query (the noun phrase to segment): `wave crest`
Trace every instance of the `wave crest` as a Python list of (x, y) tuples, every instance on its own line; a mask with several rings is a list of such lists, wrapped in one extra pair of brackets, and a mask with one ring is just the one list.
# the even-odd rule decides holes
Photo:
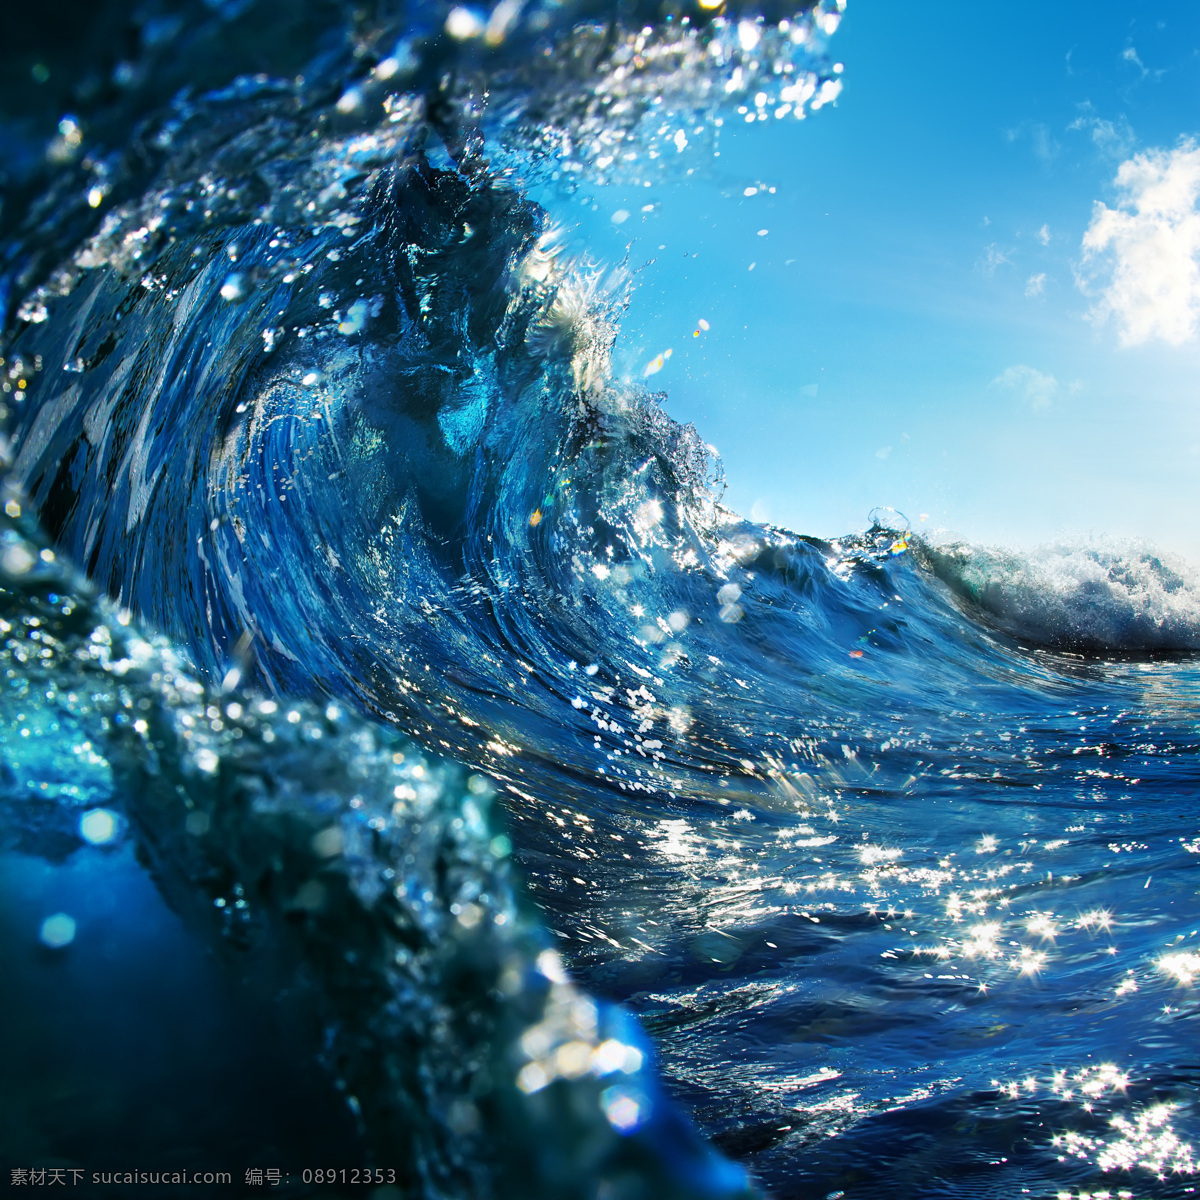
[(1180, 558), (1160, 552), (1150, 542), (1081, 540), (1055, 543), (1028, 552), (959, 544), (925, 548), (924, 556), (936, 575), (989, 621), (1016, 638), (1048, 646), (1088, 652), (1121, 651), (1192, 651), (1200, 649), (1200, 572)]

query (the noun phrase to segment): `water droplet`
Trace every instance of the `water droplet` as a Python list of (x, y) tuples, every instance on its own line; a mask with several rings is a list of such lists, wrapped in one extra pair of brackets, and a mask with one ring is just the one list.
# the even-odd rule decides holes
[(104, 808), (97, 808), (84, 813), (79, 822), (79, 831), (84, 840), (94, 845), (101, 845), (111, 842), (117, 835), (119, 827), (116, 814)]
[(55, 949), (63, 948), (71, 943), (75, 938), (77, 926), (75, 920), (67, 914), (62, 912), (51, 915), (43, 921), (39, 933), (39, 937), (42, 943), (48, 947)]

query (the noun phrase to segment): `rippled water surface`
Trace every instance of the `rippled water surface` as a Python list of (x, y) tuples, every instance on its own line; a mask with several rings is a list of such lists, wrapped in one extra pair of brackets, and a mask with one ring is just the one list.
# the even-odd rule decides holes
[[(37, 1062), (3, 1096), (12, 1165), (101, 1164), (96, 1078), (136, 1108), (150, 1094), (180, 1097), (152, 1066), (175, 1062), (215, 1110), (246, 1054), (260, 1056), (303, 1119), (240, 1118), (175, 1120), (123, 1153), (198, 1156), (288, 1169), (290, 1194), (310, 1194), (300, 1168), (353, 1160), (402, 1171), (381, 1184), (412, 1196), (706, 1195), (1171, 1197), (1193, 1193), (1196, 1174), (1200, 579), (1147, 546), (1078, 544), (1022, 555), (923, 542), (890, 510), (835, 542), (744, 521), (721, 505), (720, 466), (702, 437), (608, 365), (630, 279), (572, 253), (529, 189), (617, 179), (647, 182), (710, 155), (732, 110), (792, 121), (834, 98), (841, 82), (824, 49), (841, 9), (564, 5), (318, 9), (269, 33), (266, 2), (148, 9), (124, 22), (126, 82), (98, 88), (18, 173), (4, 228), (6, 422), (3, 749), (4, 938), (17, 962), (22, 1023), (44, 1004), (79, 1022), (59, 978), (87, 991), (113, 956), (141, 983), (95, 1001), (107, 1013), (160, 994), (159, 954), (195, 986), (158, 1002), (183, 1013), (185, 1036), (130, 1031), (121, 1065), (63, 1053), (58, 1099)], [(252, 1053), (242, 1043), (273, 1008), (284, 1016)], [(34, 144), (36, 112), (7, 135)]]

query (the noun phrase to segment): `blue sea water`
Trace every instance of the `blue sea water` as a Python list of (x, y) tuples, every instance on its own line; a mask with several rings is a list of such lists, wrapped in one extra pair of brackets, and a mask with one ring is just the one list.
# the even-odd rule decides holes
[[(700, 433), (671, 419), (661, 397), (610, 366), (631, 282), (623, 264), (589, 261), (529, 195), (614, 179), (647, 182), (700, 161), (738, 105), (789, 120), (835, 97), (839, 79), (824, 52), (840, 9), (502, 4), (495, 7), (322, 8), (271, 30), (268, 3), (141, 9), (123, 83), (62, 120), (5, 207), (3, 623), (3, 943), (17, 983), (6, 1000), (3, 1167), (233, 1171), (229, 1194), (259, 1194), (246, 1169), (281, 1169), (291, 1195), (474, 1196), (1080, 1197), (1176, 1197), (1196, 1187), (1200, 576), (1146, 544), (1071, 543), (1021, 554), (921, 539), (890, 509), (836, 541), (747, 521), (722, 506), (720, 464)], [(385, 1173), (330, 1182), (311, 1171), (358, 1167)]]

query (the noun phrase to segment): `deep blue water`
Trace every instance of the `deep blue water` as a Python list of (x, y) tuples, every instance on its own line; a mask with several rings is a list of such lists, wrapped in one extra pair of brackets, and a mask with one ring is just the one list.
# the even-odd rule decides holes
[[(313, 12), (269, 39), (267, 3), (143, 10), (121, 86), (95, 94), (16, 175), (5, 217), (5, 474), (2, 940), (17, 983), (5, 1000), (4, 1166), (233, 1170), (238, 1195), (245, 1167), (281, 1167), (290, 1194), (341, 1194), (302, 1178), (304, 1167), (383, 1167), (382, 1197), (734, 1195), (749, 1184), (777, 1197), (1184, 1196), (1196, 1186), (1200, 580), (1144, 545), (1075, 544), (1020, 554), (926, 543), (886, 509), (863, 532), (830, 541), (744, 521), (720, 504), (720, 467), (698, 431), (672, 421), (660, 398), (608, 369), (629, 284), (620, 266), (572, 257), (530, 188), (659, 176), (740, 104), (792, 117), (836, 88), (822, 49), (839, 11), (606, 9), (584, 5)], [(5, 135), (28, 147), (39, 131), (33, 111)]]

